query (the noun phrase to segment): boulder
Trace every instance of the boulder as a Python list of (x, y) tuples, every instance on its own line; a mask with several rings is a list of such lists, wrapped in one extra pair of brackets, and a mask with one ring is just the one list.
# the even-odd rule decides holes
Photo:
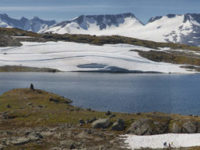
[(0, 150), (3, 150), (4, 148), (4, 146), (0, 144)]
[(123, 131), (125, 129), (124, 120), (120, 119), (119, 119), (115, 122), (114, 123), (112, 126), (112, 130), (119, 131)]
[(153, 121), (150, 119), (141, 119), (137, 120), (131, 124), (131, 125), (127, 131), (127, 133), (131, 134), (142, 135), (152, 135), (153, 133)]
[(34, 141), (36, 141), (42, 139), (43, 137), (40, 133), (32, 132), (28, 134), (28, 136), (29, 140)]
[(13, 144), (14, 145), (22, 145), (27, 143), (30, 142), (30, 139), (26, 137), (15, 137), (17, 138), (12, 138), (12, 141), (11, 139), (9, 143)]
[(20, 40), (17, 40), (8, 35), (5, 35), (1, 34), (0, 39), (0, 47), (15, 46), (21, 46), (22, 44), (18, 41)]
[(82, 118), (80, 121), (79, 119), (80, 126), (84, 125), (85, 123), (85, 122)]
[(142, 135), (149, 135), (162, 134), (167, 132), (168, 130), (169, 121), (167, 120), (157, 120), (159, 119), (155, 120), (146, 118), (142, 118), (142, 119), (137, 120), (131, 124), (131, 125), (127, 131), (128, 135), (130, 132), (131, 134)]
[(108, 111), (104, 114), (108, 116), (112, 114), (110, 113), (112, 112)]
[(107, 128), (111, 125), (111, 123), (109, 119), (99, 119), (97, 120), (92, 123), (92, 127), (95, 128), (104, 128), (102, 129)]
[(177, 123), (179, 122), (173, 122), (171, 126), (170, 131), (172, 133), (181, 133), (182, 131), (182, 127)]
[(51, 102), (58, 103), (61, 102), (57, 99), (53, 98), (49, 98), (50, 103)]
[(87, 123), (91, 123), (97, 120), (95, 116), (94, 118), (87, 120)]
[(115, 114), (111, 114), (109, 117), (110, 119), (116, 117), (116, 115)]
[(200, 133), (200, 121), (198, 121), (197, 124), (197, 133)]
[(49, 102), (53, 102), (57, 104), (60, 103), (68, 104), (72, 102), (71, 100), (63, 98), (64, 99), (57, 98), (59, 99), (55, 98), (51, 98), (53, 97), (49, 98)]
[(183, 122), (182, 128), (182, 132), (185, 133), (196, 133), (197, 131), (197, 123), (195, 121), (189, 120), (191, 121), (188, 121), (184, 123)]

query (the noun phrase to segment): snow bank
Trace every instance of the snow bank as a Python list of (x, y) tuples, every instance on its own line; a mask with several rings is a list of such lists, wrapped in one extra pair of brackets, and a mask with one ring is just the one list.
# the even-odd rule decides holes
[(18, 65), (34, 67), (45, 67), (57, 69), (63, 71), (98, 71), (101, 69), (97, 67), (81, 68), (78, 66), (82, 65), (91, 66), (87, 64), (94, 64), (103, 65), (106, 67), (102, 69), (105, 69), (111, 67), (116, 67), (128, 70), (135, 71), (135, 70), (140, 71), (156, 72), (171, 73), (190, 73), (183, 68), (180, 68), (180, 65), (176, 65), (167, 63), (163, 63), (155, 62), (148, 60), (138, 55), (138, 53), (134, 51), (129, 51), (135, 49), (147, 51), (152, 50), (149, 48), (125, 44), (108, 44), (101, 46), (86, 44), (70, 42), (48, 42), (44, 43), (30, 42), (23, 42), (23, 46), (19, 47), (12, 47), (0, 48), (0, 66), (9, 65)]
[(189, 147), (200, 146), (200, 134), (163, 134), (161, 135), (144, 136), (130, 135), (126, 135), (121, 138), (124, 138), (125, 142), (128, 146), (128, 148), (132, 149), (132, 150), (136, 149), (145, 148), (150, 148), (154, 149), (159, 148), (165, 148), (169, 147), (169, 143), (172, 148)]

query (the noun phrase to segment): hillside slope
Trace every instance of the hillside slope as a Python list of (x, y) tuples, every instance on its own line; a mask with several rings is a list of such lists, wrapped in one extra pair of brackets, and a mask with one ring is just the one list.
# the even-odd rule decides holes
[(10, 38), (23, 44), (21, 47), (6, 47), (7, 45), (0, 49), (0, 55), (1, 67), (2, 65), (5, 71), (6, 65), (13, 69), (11, 66), (20, 66), (29, 70), (33, 70), (25, 67), (53, 68), (51, 70), (70, 71), (105, 72), (124, 73), (186, 73), (199, 71), (200, 61), (199, 57), (200, 53), (200, 48), (186, 45), (170, 43), (160, 43), (119, 36), (101, 36), (79, 35), (63, 34), (65, 35), (55, 34), (39, 34), (16, 29), (11, 29), (1, 28), (0, 32), (3, 36), (8, 35)]

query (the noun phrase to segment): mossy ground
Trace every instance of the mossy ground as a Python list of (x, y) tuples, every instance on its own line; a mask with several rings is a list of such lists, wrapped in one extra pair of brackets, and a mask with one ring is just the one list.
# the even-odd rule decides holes
[(5, 65), (7, 66), (0, 66), (0, 72), (60, 72), (59, 70), (50, 68), (38, 68), (34, 67), (20, 66), (11, 66)]
[(185, 69), (189, 70), (193, 71), (194, 70), (198, 72), (200, 71), (200, 59), (199, 55), (189, 53), (189, 51), (187, 52), (179, 52), (171, 50), (167, 51), (153, 51), (155, 50), (148, 51), (134, 50), (130, 50), (133, 51), (137, 51), (140, 56), (156, 62), (165, 62), (175, 64), (182, 64), (181, 68), (187, 68)]
[[(7, 115), (7, 119), (0, 119), (0, 130), (17, 130), (23, 128), (51, 127), (55, 127), (59, 125), (65, 124), (69, 124), (73, 126), (78, 127), (80, 119), (84, 120), (96, 118), (108, 118), (105, 112), (94, 111), (90, 109), (85, 109), (73, 106), (70, 102), (71, 100), (52, 93), (47, 92), (42, 90), (20, 89), (13, 89), (13, 90), (6, 92), (0, 96), (0, 116)], [(172, 119), (177, 120), (186, 120), (190, 119), (200, 121), (200, 117), (196, 116), (197, 117), (191, 116), (183, 116), (176, 114), (166, 114), (157, 112), (147, 113), (142, 113), (132, 114), (112, 112), (115, 116), (110, 120), (113, 122), (120, 118), (121, 118), (125, 121), (126, 129), (130, 126), (130, 124), (136, 120), (143, 118), (149, 118), (155, 121), (164, 122)], [(28, 148), (33, 149), (43, 149), (44, 147), (48, 149), (48, 144), (45, 140), (43, 144), (39, 144), (29, 143), (25, 145), (19, 146), (16, 148), (16, 146), (11, 146), (7, 149), (23, 149), (23, 148), (28, 149)], [(121, 134), (125, 134), (127, 130), (123, 131), (113, 131), (109, 128), (102, 132), (113, 132), (116, 136)], [(83, 128), (88, 129), (92, 127), (90, 124), (86, 124), (80, 127)], [(49, 101), (50, 97), (59, 101), (57, 102)], [(200, 148), (196, 147), (193, 149), (196, 150)], [(77, 127), (77, 131), (80, 129)]]
[[(102, 118), (106, 117), (104, 112), (99, 112), (80, 108), (72, 106), (72, 105), (64, 103), (60, 103), (50, 102), (49, 100), (50, 98), (59, 99), (64, 99), (62, 100), (66, 99), (55, 94), (49, 93), (41, 90), (19, 89), (15, 89), (5, 93), (1, 96), (0, 97), (0, 113), (7, 112), (9, 115), (14, 117), (14, 119), (6, 120), (13, 123), (9, 125), (11, 126), (20, 127), (24, 126), (28, 127), (35, 126), (51, 126), (56, 125), (62, 123), (78, 124), (80, 119), (86, 120), (87, 119), (91, 119), (95, 117), (98, 118)], [(123, 117), (128, 118), (130, 118), (128, 114), (124, 114)], [(118, 113), (118, 117), (122, 116)], [(5, 126), (6, 128), (10, 126)], [(2, 124), (1, 127), (3, 127)]]
[[(80, 119), (86, 120), (95, 118), (106, 118), (108, 117), (105, 112), (101, 112), (88, 109), (79, 108), (67, 103), (63, 103), (66, 101), (70, 101), (68, 99), (57, 95), (52, 93), (46, 92), (42, 90), (20, 89), (14, 89), (7, 92), (0, 96), (0, 112), (1, 114), (6, 112), (12, 119), (7, 119), (6, 122), (0, 122), (0, 128), (18, 127), (47, 126), (53, 126), (62, 123), (78, 124)], [(170, 119), (181, 120), (193, 119), (199, 121), (200, 121), (200, 117), (183, 116), (176, 114), (166, 114), (157, 112), (153, 113), (141, 113), (133, 114), (123, 113), (111, 112), (116, 116), (111, 119), (111, 122), (121, 118), (125, 121), (127, 127), (134, 121), (141, 118), (150, 118), (154, 120), (161, 121), (165, 121)], [(56, 103), (48, 100), (51, 98), (60, 100), (60, 102)], [(7, 127), (1, 124), (8, 123)], [(9, 124), (10, 121), (13, 124)]]

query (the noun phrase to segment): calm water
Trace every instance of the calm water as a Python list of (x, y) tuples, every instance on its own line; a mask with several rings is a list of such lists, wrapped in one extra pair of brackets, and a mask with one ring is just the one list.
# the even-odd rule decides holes
[(114, 74), (92, 73), (58, 73), (54, 74), (48, 73), (0, 73), (0, 94), (11, 89), (29, 87), (30, 83), (34, 83), (35, 87), (56, 93), (69, 98), (73, 100), (74, 105), (93, 109), (106, 111), (108, 110), (122, 112), (151, 112), (156, 111), (169, 113), (192, 114), (196, 114), (200, 115), (200, 75), (197, 74), (193, 75), (173, 75), (129, 74)]

